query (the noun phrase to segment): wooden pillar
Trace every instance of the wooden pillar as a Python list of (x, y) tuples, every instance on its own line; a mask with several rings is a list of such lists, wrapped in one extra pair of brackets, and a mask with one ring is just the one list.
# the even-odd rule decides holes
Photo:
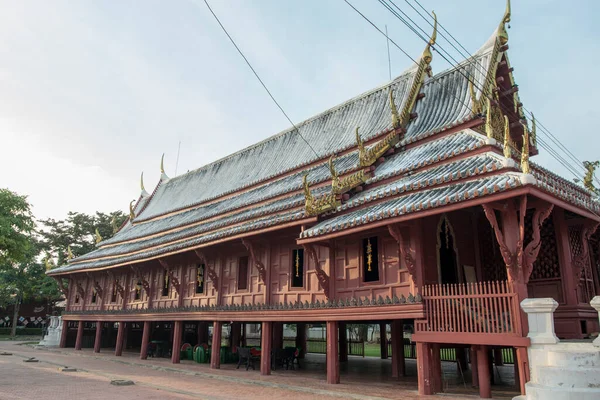
[(391, 323), (391, 333), (392, 355), (391, 353), (392, 361), (392, 377), (397, 378), (405, 376), (405, 358), (404, 354), (403, 331), (403, 320), (393, 320)]
[(211, 353), (211, 369), (220, 369), (220, 360), (221, 342), (222, 326), (222, 322), (218, 321), (213, 321), (213, 335)]
[(122, 346), (125, 351), (128, 347), (128, 343), (129, 333), (130, 332), (132, 328), (132, 324), (131, 323), (127, 323), (124, 330), (123, 340), (123, 344)]
[(303, 359), (305, 356), (307, 348), (306, 325), (305, 323), (299, 323), (297, 324), (296, 335), (296, 347), (300, 349), (298, 357), (299, 359)]
[(232, 322), (231, 327), (230, 336), (230, 340), (232, 351), (234, 347), (236, 348), (240, 346), (241, 336), (241, 323), (239, 322)]
[(82, 321), (78, 321), (78, 326), (76, 339), (75, 346), (75, 350), (81, 350), (82, 348), (82, 344), (83, 332), (84, 322)]
[(173, 332), (172, 353), (171, 362), (177, 364), (175, 363), (180, 363), (180, 352), (182, 344), (183, 321), (173, 321)]
[(281, 322), (273, 322), (272, 325), (272, 331), (273, 339), (272, 344), (273, 348), (280, 349), (284, 348), (283, 347), (283, 334), (284, 336), (283, 327), (283, 323)]
[(419, 342), (416, 343), (417, 357), (418, 388), (418, 395), (432, 395), (433, 391), (431, 379), (431, 369), (432, 365), (431, 354), (431, 345), (427, 343)]
[(479, 387), (478, 361), (477, 352), (477, 347), (473, 345), (470, 349), (471, 374), (472, 378), (472, 387), (476, 388)]
[(261, 360), (260, 371), (261, 375), (271, 375), (271, 355), (273, 336), (273, 322), (266, 321), (262, 322), (261, 337)]
[(348, 347), (347, 332), (347, 328), (346, 323), (339, 323), (339, 360), (343, 362), (349, 361), (348, 360)]
[(327, 384), (339, 384), (340, 382), (339, 360), (338, 349), (338, 321), (328, 321), (326, 327), (327, 358)]
[(140, 354), (140, 359), (144, 360), (147, 359), (148, 347), (150, 340), (151, 326), (152, 322), (150, 321), (145, 321), (144, 323), (143, 330), (141, 347)]
[(385, 323), (381, 323), (379, 324), (380, 334), (380, 349), (381, 359), (387, 359), (388, 357), (387, 350), (388, 346), (387, 343), (387, 324)]
[(493, 350), (494, 358), (494, 364), (497, 366), (504, 366), (502, 354), (502, 349), (500, 348), (496, 348)]
[(438, 393), (443, 391), (441, 362), (440, 345), (438, 344), (434, 344), (431, 346), (432, 356), (431, 378), (431, 382), (433, 393)]
[(479, 379), (479, 394), (481, 398), (491, 398), (491, 378), (489, 368), (488, 346), (479, 346), (477, 350), (477, 360)]
[(118, 329), (116, 342), (115, 351), (115, 356), (121, 356), (122, 354), (124, 338), (124, 334), (126, 327), (126, 323), (122, 321), (118, 321)]
[(520, 388), (521, 387), (520, 382), (520, 376), (518, 358), (517, 351), (516, 347), (512, 349), (513, 360), (514, 378), (515, 382), (515, 386), (516, 388)]
[(59, 347), (61, 348), (65, 348), (66, 346), (67, 339), (68, 333), (68, 321), (64, 320), (62, 320), (61, 338), (60, 341)]
[(460, 373), (462, 371), (467, 371), (468, 369), (468, 364), (467, 360), (466, 349), (463, 347), (458, 347), (460, 348), (455, 348), (455, 352), (457, 361), (460, 364), (456, 367), (461, 368), (457, 371)]
[(96, 324), (96, 330), (94, 346), (94, 351), (95, 353), (99, 353), (101, 349), (102, 331), (103, 326), (103, 322), (101, 321), (97, 321)]
[(209, 323), (205, 321), (202, 321), (198, 323), (198, 333), (197, 331), (198, 339), (198, 343), (196, 344), (201, 344), (206, 343), (208, 346), (209, 340)]
[(516, 357), (514, 362), (518, 364), (518, 379), (520, 391), (522, 395), (525, 395), (525, 385), (530, 379), (530, 375), (527, 347), (518, 347), (516, 350)]

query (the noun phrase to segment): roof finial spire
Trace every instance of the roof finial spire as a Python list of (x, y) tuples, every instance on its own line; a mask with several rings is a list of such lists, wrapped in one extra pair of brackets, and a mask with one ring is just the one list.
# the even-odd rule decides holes
[(129, 213), (129, 218), (132, 222), (135, 217), (134, 209), (133, 204), (136, 200), (135, 199), (131, 201), (129, 207), (130, 212)]
[(164, 174), (165, 173), (164, 166), (164, 152), (161, 157), (160, 170), (161, 174)]
[(531, 112), (532, 128), (530, 135), (531, 135), (532, 142), (534, 146), (537, 146), (537, 139), (536, 134), (537, 136), (536, 129), (536, 121), (533, 112)]
[(501, 45), (505, 45), (508, 41), (508, 33), (506, 29), (506, 24), (510, 23), (511, 17), (511, 7), (510, 0), (507, 0), (505, 13), (500, 24), (499, 24), (497, 36), (500, 41)]
[(98, 230), (98, 228), (96, 228), (95, 231), (95, 242), (96, 244), (100, 243), (103, 239)]
[(74, 258), (74, 256), (72, 252), (71, 247), (72, 246), (68, 245), (67, 250), (67, 260), (70, 260)]
[(117, 224), (116, 215), (113, 215), (112, 219), (111, 220), (111, 226), (113, 231), (113, 235), (116, 234), (119, 229), (119, 226)]
[(335, 191), (340, 185), (340, 179), (338, 174), (335, 168), (334, 161), (334, 156), (332, 155), (329, 160), (328, 164), (331, 176), (332, 182), (332, 191), (336, 192)]
[(504, 157), (509, 158), (511, 158), (512, 154), (510, 144), (511, 140), (510, 139), (510, 129), (509, 120), (507, 116), (504, 116)]
[(146, 191), (145, 190), (143, 179), (143, 177), (144, 173), (142, 171), (140, 179), (140, 187), (142, 192)]
[(529, 155), (529, 132), (526, 125), (527, 124), (523, 124), (523, 142), (521, 154), (521, 169), (524, 174), (530, 174)]

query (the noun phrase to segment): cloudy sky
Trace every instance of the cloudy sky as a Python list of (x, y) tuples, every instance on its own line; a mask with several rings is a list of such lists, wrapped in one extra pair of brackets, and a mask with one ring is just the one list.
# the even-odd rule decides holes
[[(175, 176), (178, 142), (182, 145), (176, 174), (192, 170), (287, 128), (289, 123), (273, 104), (211, 16), (202, 0), (152, 1), (127, 0), (31, 1), (1, 0), (0, 5), (0, 186), (29, 196), (37, 217), (63, 218), (69, 210), (88, 212), (127, 209), (129, 201), (139, 194), (139, 174), (144, 170), (146, 186), (150, 191), (158, 181), (160, 157), (164, 151), (167, 175)], [(212, 7), (295, 123), (388, 81), (386, 40), (341, 0), (210, 0)], [(509, 53), (523, 103), (561, 140), (582, 160), (600, 158), (595, 131), (600, 85), (594, 74), (600, 64), (600, 30), (596, 18), (600, 13), (600, 1), (515, 0), (513, 6)], [(435, 10), (440, 21), (471, 53), (478, 49), (496, 28), (504, 10), (504, 0), (419, 0), (425, 8)], [(349, 0), (380, 26), (388, 25), (389, 35), (415, 58), (420, 55), (424, 44), (375, 0)], [(391, 48), (392, 73), (395, 77), (412, 64), (398, 49)], [(572, 175), (543, 151), (536, 160), (571, 179)], [(438, 72), (450, 66), (434, 53), (433, 69)], [(407, 13), (415, 0), (395, 0)], [(422, 27), (425, 22), (411, 12)], [(440, 45), (452, 51), (447, 43), (440, 41)]]

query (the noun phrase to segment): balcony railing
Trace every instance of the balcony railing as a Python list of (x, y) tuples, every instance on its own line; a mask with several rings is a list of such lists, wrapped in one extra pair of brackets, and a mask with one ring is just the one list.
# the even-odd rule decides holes
[(451, 284), (429, 285), (423, 287), (423, 299), (426, 316), (425, 320), (415, 321), (415, 333), (424, 332), (480, 333), (495, 334), (505, 334), (521, 336), (522, 332), (518, 303), (518, 298), (511, 284), (505, 281), (496, 281), (461, 284)]

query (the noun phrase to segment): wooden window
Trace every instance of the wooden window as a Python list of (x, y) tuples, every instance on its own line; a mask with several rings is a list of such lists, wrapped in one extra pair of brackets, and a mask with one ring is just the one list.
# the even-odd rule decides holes
[(97, 292), (95, 288), (92, 289), (92, 294), (91, 303), (94, 304), (96, 303), (97, 299)]
[(304, 287), (304, 249), (293, 249), (292, 252), (292, 287)]
[(370, 282), (379, 281), (378, 247), (378, 237), (371, 237), (363, 239), (363, 270), (364, 282)]
[(135, 288), (134, 296), (134, 300), (140, 300), (141, 298), (141, 293), (142, 283), (139, 279), (136, 283)]
[(204, 276), (205, 264), (200, 264), (197, 266), (196, 287), (196, 294), (200, 294), (204, 293)]
[(75, 304), (78, 304), (79, 302), (79, 295), (77, 292), (75, 295)]
[(117, 285), (118, 281), (114, 281), (116, 282), (113, 282), (113, 289), (111, 295), (111, 302), (114, 303), (117, 301)]
[(247, 255), (239, 258), (238, 263), (238, 290), (244, 290), (248, 289), (248, 259)]
[(169, 296), (170, 288), (170, 281), (169, 276), (166, 270), (165, 269), (163, 277), (163, 281), (161, 295), (164, 296)]

